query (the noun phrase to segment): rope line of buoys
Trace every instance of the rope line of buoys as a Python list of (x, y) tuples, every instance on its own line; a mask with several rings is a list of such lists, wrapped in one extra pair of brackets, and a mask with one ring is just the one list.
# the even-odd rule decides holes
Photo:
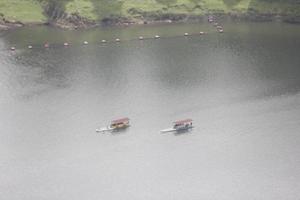
[(217, 22), (215, 20), (213, 16), (209, 16), (208, 18), (208, 22), (211, 23), (213, 23), (213, 26), (216, 27), (216, 31), (220, 33), (223, 33), (224, 31), (223, 26), (222, 26)]
[[(132, 41), (138, 40), (141, 41), (155, 39), (167, 38), (171, 38), (182, 37), (178, 35), (176, 36), (161, 37), (160, 35), (156, 35), (153, 37), (146, 37), (140, 36), (137, 38), (126, 40), (122, 40), (119, 38), (109, 41), (102, 39), (99, 43), (95, 43), (91, 44), (87, 41), (83, 41), (82, 45), (86, 46), (90, 45), (94, 45), (110, 43), (116, 43)], [(52, 43), (46, 42), (42, 45), (35, 45), (37, 46), (29, 45), (28, 44), (27, 49), (45, 49), (61, 47), (67, 47), (71, 46), (71, 44), (72, 43), (67, 42), (61, 43), (63, 44), (56, 43)], [(207, 33), (201, 31), (200, 33), (194, 34), (185, 33), (182, 35), (186, 37), (189, 36), (203, 35)], [(16, 51), (17, 49), (16, 45), (9, 48), (12, 51)], [(77, 46), (81, 45), (77, 43)], [(74, 45), (72, 45), (72, 46), (76, 46)]]
[[(55, 43), (51, 44), (49, 42), (45, 42), (43, 46), (39, 45), (33, 47), (33, 45), (28, 45), (27, 48), (30, 49), (40, 49), (44, 48), (45, 49), (52, 48), (56, 48), (61, 46), (65, 47), (69, 47), (71, 43), (65, 42), (63, 44), (59, 44)], [(208, 18), (208, 22), (211, 23), (218, 33), (223, 33), (224, 31), (223, 26), (219, 24), (219, 23), (215, 21), (214, 17), (210, 16)], [(185, 37), (201, 35), (203, 35), (207, 34), (207, 32), (201, 31), (199, 33), (195, 33), (191, 34), (187, 32), (183, 33), (183, 35), (172, 36), (164, 37), (165, 38), (172, 38), (184, 36)], [(160, 39), (161, 37), (160, 35), (156, 35), (153, 37), (148, 37), (146, 38), (142, 36), (139, 36), (138, 38), (126, 40), (122, 40), (122, 42), (138, 40), (142, 41), (143, 40)], [(107, 43), (120, 43), (121, 41), (120, 37), (115, 39), (110, 41), (103, 39), (98, 43), (100, 43), (104, 44)], [(17, 47), (16, 46), (12, 46), (11, 48), (10, 46), (10, 51), (16, 51), (17, 49)], [(86, 46), (86, 45), (90, 45), (88, 41), (84, 41), (82, 44)], [(93, 45), (97, 45), (97, 43)]]
[[(224, 30), (223, 26), (218, 23), (214, 17), (214, 16), (209, 15), (211, 16), (208, 16), (208, 22), (213, 25), (218, 33), (223, 33), (224, 31)], [(137, 39), (122, 40), (122, 42), (128, 41), (141, 40), (160, 39), (161, 37), (160, 35), (156, 35), (153, 37), (144, 38), (143, 36), (139, 36)], [(50, 48), (50, 44), (49, 42), (45, 42), (43, 46), (38, 45), (34, 47), (32, 45), (28, 45), (27, 48), (30, 49), (35, 49), (46, 48), (44, 49)], [(110, 41), (110, 42), (104, 39), (103, 39), (99, 42), (103, 44), (106, 43), (120, 43), (121, 41), (120, 37)], [(190, 36), (203, 35), (207, 34), (207, 32), (200, 31), (199, 33), (195, 33), (191, 34), (187, 32), (186, 32), (182, 35), (186, 37)], [(14, 46), (10, 46), (10, 51), (16, 51), (18, 47)], [(61, 45), (64, 47), (67, 47), (71, 45), (67, 42), (65, 42)], [(51, 47), (56, 47), (61, 46), (60, 44), (51, 44)], [(178, 36), (174, 36), (164, 37), (167, 38), (181, 37), (177, 35)], [(88, 41), (84, 41), (83, 44), (84, 45), (88, 45), (89, 43)], [(4, 51), (6, 49), (0, 49), (0, 51)]]

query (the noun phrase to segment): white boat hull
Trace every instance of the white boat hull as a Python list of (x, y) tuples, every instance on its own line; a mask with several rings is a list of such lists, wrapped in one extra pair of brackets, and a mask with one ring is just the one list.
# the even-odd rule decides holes
[(98, 129), (96, 129), (96, 132), (102, 133), (109, 132), (117, 131), (126, 129), (131, 126), (129, 125), (127, 125), (127, 126), (119, 128), (117, 127), (113, 128), (109, 127), (105, 127)]
[(189, 127), (177, 129), (172, 128), (164, 129), (159, 132), (163, 133), (172, 132), (176, 132), (188, 130), (193, 128), (195, 127), (191, 126)]
[(170, 128), (166, 129), (159, 131), (162, 133), (173, 132), (177, 130), (173, 128)]
[(110, 131), (113, 131), (114, 129), (115, 128), (107, 127), (102, 127), (104, 128), (96, 129), (96, 132), (101, 132), (102, 133)]

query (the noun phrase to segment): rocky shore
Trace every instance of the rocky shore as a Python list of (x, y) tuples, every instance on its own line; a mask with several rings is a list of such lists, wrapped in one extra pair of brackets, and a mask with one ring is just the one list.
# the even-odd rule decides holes
[[(65, 18), (54, 21), (51, 25), (66, 29), (83, 29), (100, 26), (128, 26), (132, 25), (155, 24), (164, 24), (184, 22), (203, 22), (207, 21), (209, 15), (198, 15), (176, 14), (169, 14), (147, 13), (142, 13), (142, 17), (130, 19), (125, 17), (113, 16), (105, 18), (100, 21), (93, 20), (89, 20), (79, 16), (78, 14), (73, 14)], [(300, 24), (300, 16), (294, 16), (274, 14), (263, 14), (257, 13), (253, 11), (248, 13), (215, 13), (211, 15), (221, 21), (225, 21), (229, 20), (234, 21), (240, 21), (263, 22), (267, 22), (274, 21), (288, 23)]]
[[(184, 22), (202, 22), (207, 21), (209, 15), (198, 15), (176, 14), (164, 14), (158, 13), (152, 12), (154, 13), (137, 13), (142, 17), (130, 19), (125, 17), (115, 16), (106, 17), (100, 21), (94, 20), (90, 20), (80, 16), (79, 14), (75, 13), (70, 14), (56, 20), (45, 23), (24, 23), (17, 21), (13, 21), (7, 20), (4, 16), (0, 15), (0, 30), (8, 30), (30, 25), (42, 25), (58, 27), (64, 29), (72, 30), (77, 29), (86, 29), (101, 26), (124, 26), (148, 24), (162, 24)], [(231, 20), (234, 21), (247, 21), (258, 22), (277, 21), (289, 23), (300, 24), (300, 16), (294, 16), (274, 14), (266, 14), (256, 13), (255, 11), (251, 11), (247, 13), (227, 13), (217, 12), (211, 15), (221, 21)], [(132, 11), (134, 15), (134, 10)]]
[(0, 30), (7, 30), (20, 27), (24, 26), (24, 24), (20, 22), (16, 21), (11, 21), (7, 20), (4, 16), (0, 14)]

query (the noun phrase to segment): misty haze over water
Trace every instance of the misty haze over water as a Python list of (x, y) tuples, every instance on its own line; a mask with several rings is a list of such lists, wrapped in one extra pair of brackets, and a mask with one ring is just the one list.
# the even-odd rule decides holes
[[(24, 28), (3, 34), (0, 39), (0, 199), (18, 200), (53, 199), (65, 200), (100, 199), (114, 200), (121, 199), (140, 200), (167, 199), (180, 200), (219, 199), (223, 200), (240, 199), (253, 199), (294, 200), (300, 198), (300, 55), (300, 26), (272, 23), (229, 23), (224, 25), (225, 33), (219, 34), (208, 24), (182, 24), (162, 26), (138, 26), (127, 28), (94, 29), (83, 31), (64, 31), (46, 27)], [(124, 132), (102, 134), (96, 133), (95, 129), (108, 124), (113, 118), (130, 117), (132, 126)], [(174, 120), (192, 118), (196, 129), (182, 134), (161, 134), (159, 130), (170, 127)], [(48, 49), (40, 48), (26, 49), (28, 44), (41, 48), (45, 41), (55, 45)], [(196, 33), (207, 31), (208, 35), (183, 37), (183, 32)], [(157, 34), (161, 35), (162, 39), (136, 40), (137, 36), (152, 37)], [(120, 43), (101, 44), (101, 40), (113, 41), (117, 36), (121, 39)], [(66, 41), (71, 45), (65, 49), (61, 44)], [(16, 52), (7, 51), (11, 46), (16, 46)], [(86, 39), (90, 45), (81, 45)]]

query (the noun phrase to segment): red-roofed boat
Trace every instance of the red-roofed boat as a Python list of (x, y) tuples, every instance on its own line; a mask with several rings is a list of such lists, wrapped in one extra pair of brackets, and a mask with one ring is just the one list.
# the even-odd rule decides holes
[(129, 125), (129, 118), (119, 118), (121, 119), (114, 120), (112, 121), (110, 127), (114, 129), (118, 129), (127, 128)]
[(111, 124), (108, 126), (103, 128), (97, 129), (96, 128), (96, 132), (101, 132), (112, 131), (116, 130), (125, 129), (129, 127), (130, 125), (129, 123), (130, 119), (126, 117), (127, 118), (122, 118), (111, 121)]
[(161, 130), (161, 132), (167, 132), (182, 131), (192, 129), (193, 127), (192, 119), (187, 119), (183, 120), (176, 121), (173, 123), (173, 127), (168, 129)]

